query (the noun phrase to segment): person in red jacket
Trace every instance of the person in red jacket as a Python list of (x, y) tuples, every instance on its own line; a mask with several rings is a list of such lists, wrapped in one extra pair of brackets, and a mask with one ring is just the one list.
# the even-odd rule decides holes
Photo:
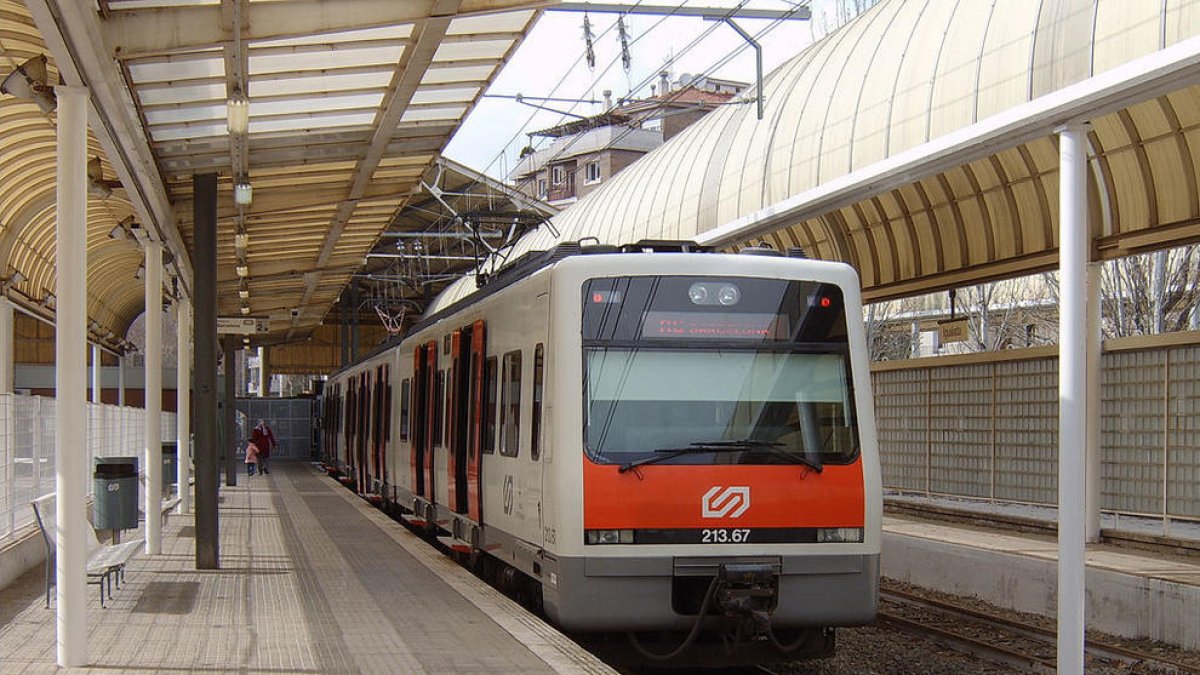
[(261, 474), (269, 474), (268, 462), (272, 451), (277, 448), (277, 442), (272, 430), (264, 419), (260, 419), (258, 423), (252, 431), (251, 441), (258, 449), (258, 469)]

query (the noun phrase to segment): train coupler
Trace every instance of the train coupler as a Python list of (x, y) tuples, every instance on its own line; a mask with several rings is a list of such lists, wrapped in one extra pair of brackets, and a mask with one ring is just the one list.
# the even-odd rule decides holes
[(718, 590), (715, 599), (717, 606), (728, 621), (730, 632), (742, 639), (765, 639), (770, 630), (771, 615), (778, 603), (779, 582), (777, 574), (770, 565), (741, 563), (720, 565), (718, 576)]

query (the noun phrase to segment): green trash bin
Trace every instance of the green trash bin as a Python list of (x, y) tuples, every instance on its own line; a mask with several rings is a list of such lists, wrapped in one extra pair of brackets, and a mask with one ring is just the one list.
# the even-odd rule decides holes
[(93, 526), (97, 529), (119, 530), (124, 529), (136, 529), (138, 525), (138, 457), (104, 457), (94, 459), (94, 487)]
[(161, 446), (162, 450), (162, 462), (163, 466), (162, 487), (163, 496), (169, 496), (172, 492), (172, 488), (177, 484), (177, 443), (174, 441), (164, 441)]

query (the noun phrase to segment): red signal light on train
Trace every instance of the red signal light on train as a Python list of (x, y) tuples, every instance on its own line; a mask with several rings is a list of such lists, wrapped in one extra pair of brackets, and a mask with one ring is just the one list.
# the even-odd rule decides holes
[(592, 295), (592, 302), (595, 304), (599, 304), (604, 302), (604, 298), (601, 293), (597, 292)]
[(826, 296), (819, 298), (819, 306), (822, 308), (828, 308), (832, 306), (832, 298)]

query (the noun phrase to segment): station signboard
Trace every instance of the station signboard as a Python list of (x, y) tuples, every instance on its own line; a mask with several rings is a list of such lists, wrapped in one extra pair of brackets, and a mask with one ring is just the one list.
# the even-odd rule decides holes
[(969, 327), (969, 323), (967, 319), (955, 319), (938, 322), (938, 331), (939, 343), (944, 344), (968, 341), (970, 332)]
[(217, 317), (217, 334), (230, 334), (249, 335), (259, 333), (265, 333), (269, 332), (269, 319), (262, 317)]

